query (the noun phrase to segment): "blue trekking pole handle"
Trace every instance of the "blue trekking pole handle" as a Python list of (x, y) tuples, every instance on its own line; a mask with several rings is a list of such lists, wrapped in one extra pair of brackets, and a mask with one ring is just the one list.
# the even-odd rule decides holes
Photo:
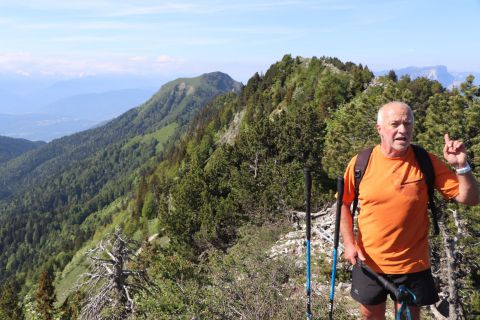
[(311, 173), (309, 168), (304, 168), (305, 185), (306, 193), (306, 213), (305, 217), (306, 221), (306, 293), (307, 297), (306, 306), (306, 316), (307, 320), (309, 320), (312, 318), (311, 309), (311, 285), (310, 278), (311, 280), (310, 259), (310, 251), (311, 229), (311, 219), (310, 206), (311, 184)]
[(344, 177), (337, 177), (337, 192), (336, 215), (334, 237), (334, 242), (332, 258), (332, 262), (331, 285), (330, 290), (329, 319), (332, 320), (333, 316), (334, 292), (335, 288), (336, 269), (338, 250), (340, 226), (341, 212), (344, 190)]

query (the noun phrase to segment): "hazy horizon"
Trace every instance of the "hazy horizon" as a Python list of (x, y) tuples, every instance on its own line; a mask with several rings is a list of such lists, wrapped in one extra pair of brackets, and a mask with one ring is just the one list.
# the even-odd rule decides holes
[[(444, 65), (452, 73), (480, 73), (480, 42), (474, 41), (476, 30), (480, 30), (480, 2), (475, 0), (451, 2), (400, 0), (395, 1), (311, 0), (247, 0), (240, 3), (211, 0), (192, 0), (183, 2), (146, 0), (134, 1), (93, 0), (75, 1), (44, 0), (23, 2), (4, 0), (0, 2), (0, 27), (5, 30), (0, 37), (0, 114), (55, 114), (55, 118), (44, 118), (27, 123), (19, 134), (25, 134), (32, 128), (55, 132), (55, 123), (75, 132), (86, 126), (78, 121), (90, 118), (82, 116), (80, 108), (85, 105), (85, 112), (121, 101), (115, 115), (137, 106), (158, 90), (162, 84), (180, 77), (194, 77), (204, 73), (220, 71), (245, 84), (253, 74), (266, 72), (270, 66), (287, 54), (305, 57), (333, 57), (367, 66), (376, 73), (395, 69)], [(7, 120), (0, 124), (0, 135), (6, 133), (7, 125), (15, 131), (20, 125)], [(69, 107), (68, 117), (62, 114), (62, 103)], [(123, 90), (134, 90), (133, 97), (128, 97)], [(78, 114), (71, 110), (79, 107)]]
[(6, 72), (27, 75), (49, 74), (53, 76), (73, 76), (109, 74), (156, 75), (168, 79), (192, 76), (211, 71), (223, 71), (242, 83), (256, 72), (265, 72), (271, 64), (288, 54), (310, 57), (329, 56), (366, 65), (372, 70), (397, 69), (412, 66), (426, 66), (445, 65), (452, 72), (480, 72), (480, 42), (474, 41), (475, 31), (480, 29), (480, 1), (464, 0), (453, 3), (433, 1), (377, 1), (283, 0), (279, 1), (251, 0), (235, 3), (209, 0), (184, 2), (143, 0), (139, 1), (73, 1), (43, 0), (22, 2), (5, 0), (0, 2), (0, 27), (10, 31), (0, 34), (0, 74)]

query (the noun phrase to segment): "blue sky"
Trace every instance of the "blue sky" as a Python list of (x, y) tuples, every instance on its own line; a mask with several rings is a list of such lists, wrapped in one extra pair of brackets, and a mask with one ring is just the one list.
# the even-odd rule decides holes
[(109, 73), (160, 74), (167, 77), (190, 76), (217, 70), (228, 73), (236, 79), (245, 82), (253, 73), (266, 71), (270, 65), (288, 53), (308, 57), (325, 55), (368, 65), (372, 70), (385, 70), (410, 66), (446, 65), (450, 71), (480, 72), (480, 42), (478, 38), (480, 27), (480, 0), (436, 1), (352, 1), (249, 0), (237, 1), (160, 1), (84, 0), (80, 1), (50, 0), (26, 1), (0, 0), (0, 73), (41, 74), (58, 74), (73, 76)]

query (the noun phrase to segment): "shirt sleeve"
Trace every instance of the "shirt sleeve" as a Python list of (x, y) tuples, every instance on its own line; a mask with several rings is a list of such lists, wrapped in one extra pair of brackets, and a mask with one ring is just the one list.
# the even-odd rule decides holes
[(435, 188), (441, 193), (444, 198), (449, 199), (454, 199), (459, 193), (459, 183), (458, 178), (454, 172), (442, 161), (434, 155), (430, 154), (430, 156), (435, 174)]
[(352, 203), (355, 197), (355, 188), (354, 169), (355, 163), (357, 156), (354, 156), (350, 161), (348, 165), (344, 174), (344, 189), (343, 202), (346, 203)]

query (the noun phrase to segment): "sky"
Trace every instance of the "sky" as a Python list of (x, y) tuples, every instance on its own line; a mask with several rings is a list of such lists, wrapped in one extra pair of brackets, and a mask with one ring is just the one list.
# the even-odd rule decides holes
[(40, 0), (34, 1), (0, 0), (0, 73), (15, 73), (25, 75), (61, 75), (71, 77), (102, 74), (119, 74), (160, 75), (164, 77), (193, 76), (206, 72), (221, 71), (244, 83), (256, 72), (264, 72), (285, 54), (304, 57), (329, 56), (366, 65), (374, 71), (396, 69), (411, 66), (446, 65), (450, 71), (480, 72), (480, 42), (478, 38), (480, 27), (480, 0), (424, 0), (360, 1), (298, 0), (186, 1), (120, 0)]

